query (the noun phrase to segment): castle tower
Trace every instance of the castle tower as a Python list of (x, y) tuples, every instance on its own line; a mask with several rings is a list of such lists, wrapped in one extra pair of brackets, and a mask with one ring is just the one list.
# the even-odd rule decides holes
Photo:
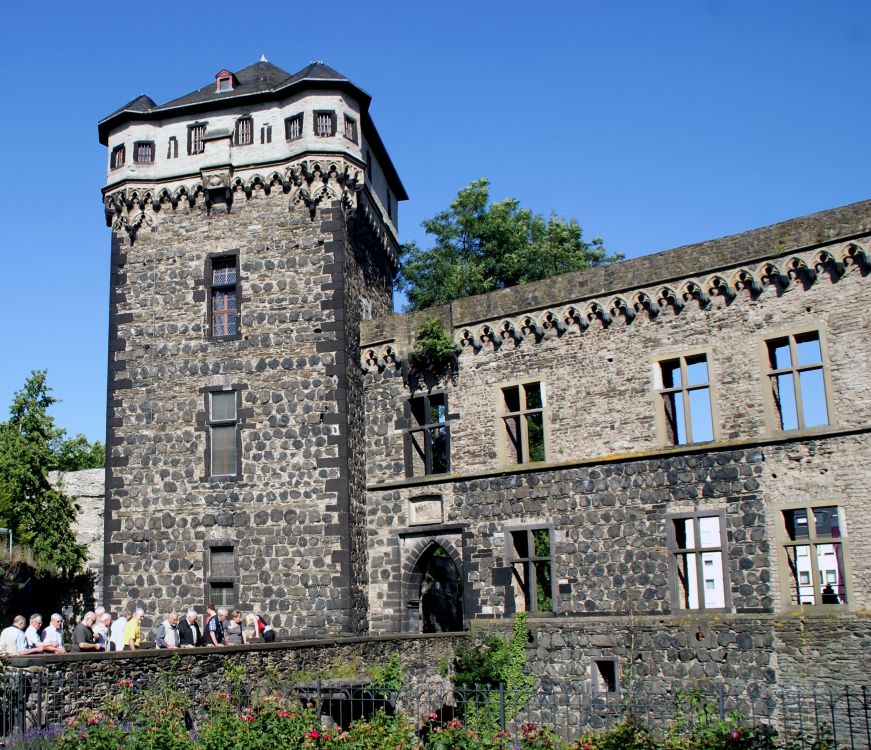
[(367, 111), (370, 97), (330, 67), (317, 62), (292, 75), (263, 60), (237, 72), (223, 70), (205, 87), (160, 106), (143, 94), (98, 123), (100, 142), (108, 148), (107, 183), (103, 191), (107, 224), (112, 228), (108, 381), (104, 601), (112, 609), (139, 603), (155, 618), (170, 609), (213, 602), (269, 614), (280, 631), (293, 635), (364, 631), (367, 626), (363, 409), (359, 355), (359, 321), (390, 313), (397, 256), (397, 202), (408, 197)]

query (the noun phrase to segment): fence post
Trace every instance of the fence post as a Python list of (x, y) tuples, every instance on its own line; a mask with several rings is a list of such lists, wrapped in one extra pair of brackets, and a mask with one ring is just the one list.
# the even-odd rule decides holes
[(17, 719), (17, 724), (19, 733), (23, 734), (25, 730), (26, 688), (25, 677), (23, 672), (20, 672), (18, 676), (18, 683), (17, 708), (18, 712)]
[(506, 727), (505, 704), (505, 688), (504, 683), (500, 682), (499, 685), (499, 713), (500, 729), (503, 733)]

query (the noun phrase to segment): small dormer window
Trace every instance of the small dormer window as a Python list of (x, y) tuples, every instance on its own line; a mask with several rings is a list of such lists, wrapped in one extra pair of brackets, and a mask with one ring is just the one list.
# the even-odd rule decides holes
[(216, 74), (216, 93), (232, 91), (234, 87), (234, 77), (231, 71), (223, 70)]

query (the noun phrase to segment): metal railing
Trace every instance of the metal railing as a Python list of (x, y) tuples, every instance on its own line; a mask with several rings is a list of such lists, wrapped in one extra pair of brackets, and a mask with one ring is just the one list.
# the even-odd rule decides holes
[[(783, 736), (795, 737), (808, 747), (817, 739), (828, 738), (833, 747), (854, 750), (871, 750), (871, 689), (865, 686), (806, 686), (789, 688), (757, 683), (741, 687), (724, 683), (647, 685), (620, 692), (591, 692), (589, 683), (577, 684), (567, 681), (544, 681), (522, 693), (502, 685), (494, 687), (452, 688), (445, 681), (433, 689), (412, 685), (395, 692), (380, 690), (365, 680), (257, 681), (246, 680), (229, 683), (219, 674), (205, 676), (155, 674), (133, 678), (133, 692), (149, 690), (162, 680), (189, 694), (191, 701), (190, 721), (196, 724), (205, 718), (205, 696), (223, 689), (240, 710), (269, 695), (315, 708), (323, 724), (348, 727), (352, 721), (371, 716), (381, 709), (389, 714), (403, 712), (411, 716), (420, 730), (454, 720), (486, 730), (518, 732), (525, 723), (548, 727), (564, 740), (575, 740), (588, 730), (605, 730), (630, 717), (660, 735), (677, 721), (689, 731), (701, 724), (739, 715), (742, 727), (768, 726)], [(106, 685), (96, 680), (70, 679), (38, 671), (9, 670), (0, 677), (0, 737), (58, 726), (85, 708), (99, 710), (107, 698)], [(113, 684), (127, 677), (121, 672), (113, 678)]]

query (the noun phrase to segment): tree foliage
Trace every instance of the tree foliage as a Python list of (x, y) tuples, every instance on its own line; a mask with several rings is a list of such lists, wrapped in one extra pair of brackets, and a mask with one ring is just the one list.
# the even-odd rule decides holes
[(402, 246), (402, 266), (396, 286), (408, 295), (408, 309), (415, 310), (448, 303), (458, 298), (487, 292), (619, 260), (621, 255), (607, 255), (601, 239), (584, 241), (581, 228), (576, 219), (566, 220), (555, 215), (546, 218), (523, 207), (513, 197), (491, 204), (489, 198), (489, 180), (482, 178), (461, 189), (449, 208), (423, 223), (426, 232), (434, 238), (434, 245), (426, 251), (412, 241)]
[(29, 547), (39, 559), (65, 573), (71, 573), (80, 569), (86, 555), (84, 547), (76, 543), (72, 527), (76, 517), (76, 510), (71, 500), (48, 482), (48, 472), (56, 466), (57, 458), (52, 447), (64, 432), (56, 427), (47, 409), (57, 400), (50, 395), (45, 371), (34, 371), (13, 399), (8, 420), (0, 424), (0, 522), (11, 529), (18, 544)]
[(105, 445), (97, 439), (92, 444), (81, 432), (74, 437), (67, 437), (62, 433), (52, 444), (55, 460), (54, 468), (60, 471), (77, 471), (86, 469), (101, 468), (105, 466)]

